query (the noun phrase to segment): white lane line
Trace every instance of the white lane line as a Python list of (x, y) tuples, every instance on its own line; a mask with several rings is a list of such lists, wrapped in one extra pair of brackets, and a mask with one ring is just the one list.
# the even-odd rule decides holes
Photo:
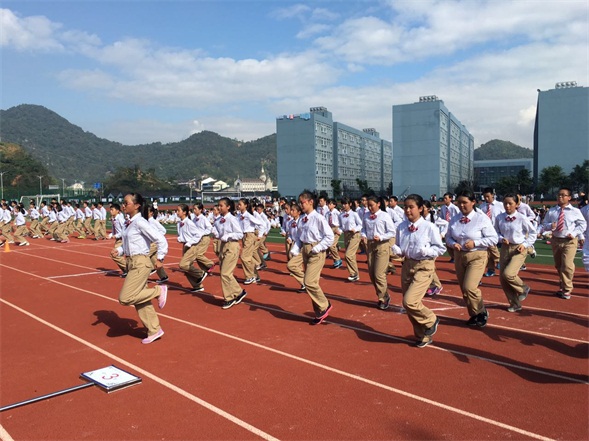
[[(553, 439), (488, 418), (408, 392), (353, 374), (316, 362), (237, 337), (183, 320), (160, 314), (163, 316), (191, 326), (211, 332), (217, 335), (227, 337), (236, 341), (292, 359), (372, 386), (389, 391), (408, 398), (491, 425), (539, 440), (553, 441)], [(267, 440), (276, 439), (270, 435), (234, 416), (180, 388), (153, 374), (55, 325), (1, 298), (0, 302), (9, 306), (47, 326), (132, 369), (200, 405)]]
[(101, 275), (109, 273), (118, 273), (118, 271), (114, 270), (108, 270), (104, 271), (98, 271), (82, 273), (74, 274), (70, 274), (55, 276), (51, 276), (45, 278), (49, 279), (66, 278), (73, 277), (77, 277), (89, 275)]
[(179, 387), (150, 372), (145, 370), (134, 364), (83, 339), (9, 302), (4, 299), (0, 298), (0, 302), (5, 304), (56, 331), (124, 365), (131, 369), (190, 400), (256, 435), (265, 440), (278, 440), (278, 439), (248, 423)]

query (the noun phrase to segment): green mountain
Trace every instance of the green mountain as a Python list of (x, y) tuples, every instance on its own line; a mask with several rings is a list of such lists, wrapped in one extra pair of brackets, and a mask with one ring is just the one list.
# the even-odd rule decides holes
[(103, 181), (120, 167), (138, 167), (145, 170), (153, 170), (158, 177), (173, 180), (185, 180), (206, 175), (232, 183), (238, 175), (243, 178), (253, 178), (260, 175), (262, 160), (267, 175), (276, 182), (276, 135), (274, 134), (249, 142), (242, 142), (207, 131), (196, 134), (180, 142), (163, 144), (157, 143), (129, 146), (98, 137), (71, 123), (56, 113), (42, 106), (25, 104), (0, 111), (0, 135), (2, 141), (19, 144), (46, 167), (51, 175), (59, 179), (64, 178), (69, 182), (76, 180), (90, 183)]
[(533, 150), (525, 148), (508, 141), (499, 140), (491, 140), (474, 150), (474, 160), (488, 160), (511, 159), (533, 158)]
[(19, 145), (11, 143), (0, 142), (0, 171), (2, 174), (2, 190), (4, 198), (9, 199), (15, 198), (19, 195), (24, 194), (38, 194), (40, 187), (40, 182), (44, 188), (49, 184), (57, 184), (57, 180), (51, 178), (46, 167), (34, 158)]

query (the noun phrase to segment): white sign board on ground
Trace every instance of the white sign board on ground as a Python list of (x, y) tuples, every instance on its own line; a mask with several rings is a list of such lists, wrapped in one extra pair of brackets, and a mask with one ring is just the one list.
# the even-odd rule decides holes
[(133, 375), (113, 365), (109, 366), (92, 371), (86, 372), (81, 374), (81, 377), (94, 383), (105, 390), (106, 392), (110, 392), (134, 385), (141, 382), (141, 378)]

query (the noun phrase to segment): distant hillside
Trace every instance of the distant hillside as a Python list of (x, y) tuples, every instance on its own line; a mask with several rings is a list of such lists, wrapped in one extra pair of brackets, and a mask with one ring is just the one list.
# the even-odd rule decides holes
[(117, 168), (138, 166), (145, 170), (153, 169), (159, 178), (176, 179), (189, 179), (206, 174), (231, 183), (238, 175), (245, 179), (259, 176), (263, 159), (266, 173), (276, 182), (276, 135), (274, 134), (249, 142), (241, 142), (207, 131), (196, 134), (180, 142), (167, 144), (155, 143), (145, 145), (129, 146), (100, 138), (71, 123), (56, 113), (42, 106), (24, 104), (5, 110), (0, 110), (0, 134), (2, 141), (19, 144), (46, 167), (51, 175), (59, 179), (64, 178), (69, 181), (102, 182), (108, 174), (113, 173)]
[(474, 150), (474, 160), (509, 159), (533, 158), (533, 150), (525, 148), (508, 141), (498, 140), (491, 140)]
[(40, 185), (39, 176), (41, 176), (41, 182), (44, 189), (49, 183), (56, 184), (57, 180), (51, 178), (46, 167), (43, 166), (39, 161), (35, 159), (20, 146), (15, 144), (10, 143), (0, 142), (0, 171), (4, 173), (2, 180), (5, 198), (8, 199), (17, 196), (11, 189), (16, 189), (17, 193), (26, 194), (35, 194), (39, 192)]

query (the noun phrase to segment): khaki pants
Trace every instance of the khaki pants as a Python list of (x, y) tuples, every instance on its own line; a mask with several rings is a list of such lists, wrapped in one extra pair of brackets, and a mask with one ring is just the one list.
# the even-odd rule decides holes
[(290, 273), (301, 286), (304, 284), (304, 276), (303, 257), (301, 252), (297, 256), (291, 257), (287, 263), (287, 268)]
[(161, 287), (148, 288), (147, 281), (150, 273), (153, 268), (149, 256), (145, 255), (127, 256), (128, 274), (124, 281), (123, 286), (119, 294), (119, 303), (125, 306), (134, 306), (142, 322), (147, 329), (149, 337), (158, 332), (160, 328), (159, 320), (151, 301), (153, 299), (159, 297), (161, 291)]
[(390, 254), (389, 247), (389, 241), (378, 241), (369, 240), (367, 244), (368, 270), (371, 281), (375, 288), (379, 301), (385, 302), (388, 295), (387, 272)]
[(516, 250), (519, 245), (503, 244), (500, 251), (500, 266), (501, 270), (500, 277), (500, 282), (503, 290), (511, 306), (521, 307), (521, 303), (518, 298), (519, 294), (523, 293), (525, 285), (518, 275), (521, 267), (525, 262), (527, 253), (527, 249), (522, 253), (520, 253)]
[(30, 225), (30, 231), (32, 236), (35, 236), (42, 237), (43, 235), (40, 224), (41, 225), (38, 219), (33, 219)]
[(320, 277), (326, 258), (326, 254), (324, 251), (314, 255), (311, 251), (315, 244), (304, 244), (301, 253), (305, 270), (302, 284), (304, 284), (308, 294), (311, 298), (314, 310), (317, 316), (321, 312), (325, 311), (329, 305), (329, 303), (319, 284)]
[(53, 221), (55, 222), (48, 223), (48, 225), (47, 232), (53, 236), (54, 236), (54, 234), (59, 225), (58, 221)]
[(83, 224), (85, 232), (85, 235), (90, 234), (92, 234), (94, 230), (92, 226), (92, 218), (90, 217), (86, 217)]
[(64, 222), (59, 222), (56, 228), (53, 233), (53, 236), (56, 241), (67, 241), (68, 239), (66, 231), (66, 223)]
[(16, 227), (16, 229), (14, 233), (14, 241), (20, 243), (27, 242), (26, 237), (24, 237), (28, 234), (28, 230), (25, 224), (20, 226)]
[[(442, 286), (441, 282), (439, 278), (435, 269), (434, 267), (434, 269), (432, 281), (430, 285), (431, 288), (441, 288)], [(435, 263), (435, 258), (434, 261)]]
[(551, 242), (552, 250), (555, 263), (555, 267), (558, 273), (560, 280), (560, 288), (565, 292), (570, 293), (573, 289), (573, 277), (575, 269), (574, 262), (578, 242), (577, 238), (572, 239), (552, 237)]
[(192, 288), (197, 288), (201, 286), (199, 282), (202, 278), (204, 274), (203, 270), (199, 268), (195, 268), (192, 264), (197, 260), (198, 249), (197, 248), (197, 244), (190, 246), (183, 246), (183, 255), (179, 264), (180, 269), (183, 271)]
[[(500, 255), (499, 250), (497, 246), (492, 246), (487, 249), (488, 255), (487, 270), (490, 271), (495, 272), (495, 270), (497, 266), (500, 262)], [(500, 264), (500, 268), (502, 272), (503, 268)]]
[(14, 241), (14, 238), (12, 234), (12, 225), (9, 221), (9, 223), (4, 223), (1, 228), (1, 235), (5, 237), (7, 241)]
[(355, 276), (359, 275), (358, 270), (356, 255), (361, 241), (361, 236), (360, 232), (345, 231), (344, 235), (345, 257), (346, 266), (348, 270), (350, 276)]
[(43, 231), (43, 230), (47, 231), (48, 229), (47, 225), (48, 219), (48, 217), (43, 217), (40, 221), (40, 230)]
[(481, 291), (478, 287), (487, 266), (487, 251), (455, 251), (455, 266), (457, 278), (462, 292), (463, 298), (465, 300), (468, 312), (471, 317), (484, 312), (485, 310)]
[(287, 239), (285, 237), (285, 250), (287, 263), (289, 261), (291, 257), (290, 255), (290, 251), (292, 247), (292, 243), (289, 243)]
[(249, 232), (244, 234), (242, 241), (243, 247), (241, 251), (241, 260), (245, 278), (248, 279), (258, 276), (255, 266), (254, 254), (257, 248), (257, 238), (256, 234), (252, 232)]
[[(156, 267), (157, 255), (158, 247), (157, 249), (157, 244), (152, 242), (150, 245), (150, 255), (149, 253), (150, 260), (154, 268)], [(163, 265), (162, 267), (156, 270), (156, 273), (160, 279), (164, 279), (164, 278), (168, 277), (164, 267)]]
[[(115, 262), (121, 271), (123, 273), (127, 273), (127, 260), (125, 256), (120, 256), (112, 257), (112, 255), (111, 254), (111, 259)], [(117, 250), (118, 248), (122, 246), (122, 239), (116, 239), (114, 244), (113, 249)]]
[(433, 277), (435, 273), (435, 264), (434, 260), (423, 260), (421, 261), (405, 258), (403, 263), (401, 277), (401, 286), (403, 294), (403, 307), (406, 309), (408, 317), (413, 327), (414, 335), (420, 340), (432, 340), (424, 334), (425, 330), (433, 325), (436, 320), (436, 316), (433, 312), (423, 305), (422, 300), (428, 287), (431, 285)]
[(220, 241), (219, 257), (220, 275), (223, 294), (226, 301), (230, 301), (240, 295), (242, 291), (241, 287), (238, 283), (234, 276), (234, 271), (239, 257), (240, 249), (239, 243), (235, 241), (225, 242)]
[(339, 229), (336, 227), (331, 227), (332, 230), (334, 234), (334, 239), (331, 246), (328, 248), (327, 252), (329, 256), (330, 257), (335, 261), (341, 260), (338, 251), (338, 243), (340, 236), (340, 234), (338, 234)]

